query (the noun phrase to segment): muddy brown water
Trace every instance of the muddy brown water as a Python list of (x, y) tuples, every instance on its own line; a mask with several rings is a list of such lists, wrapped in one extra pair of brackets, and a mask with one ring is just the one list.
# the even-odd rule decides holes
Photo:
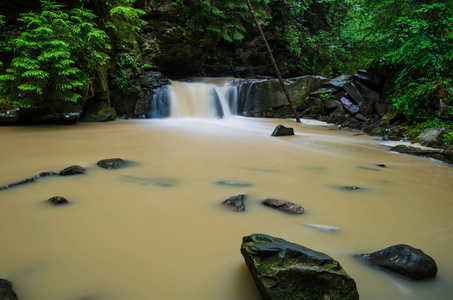
[[(75, 163), (86, 169), (86, 175), (42, 178), (33, 183), (0, 191), (0, 277), (11, 281), (20, 300), (229, 299), (257, 300), (261, 298), (239, 250), (242, 237), (254, 233), (267, 233), (328, 254), (339, 261), (350, 276), (356, 280), (361, 299), (450, 299), (453, 292), (453, 167), (435, 161), (391, 152), (375, 138), (308, 123), (298, 124), (290, 120), (234, 118), (226, 120), (181, 119), (151, 120), (118, 120), (114, 122), (65, 126), (0, 127), (0, 186), (24, 179), (45, 171), (58, 171)], [(422, 250), (436, 260), (440, 272), (434, 280), (412, 282), (370, 267), (352, 257), (356, 253), (367, 253), (400, 243), (405, 243)], [(304, 215), (291, 216), (261, 205), (260, 201), (269, 196), (305, 206)], [(95, 165), (100, 159), (118, 157), (135, 162), (131, 167), (107, 171)], [(246, 211), (242, 213), (230, 211), (219, 203), (236, 194), (247, 194)], [(278, 123), (293, 127), (297, 135), (277, 138), (269, 136)], [(53, 196), (65, 196), (72, 204), (62, 207), (49, 206), (45, 200)], [(338, 227), (334, 232), (306, 226), (312, 224)], [(218, 181), (246, 183), (251, 186), (217, 185)], [(359, 186), (361, 190), (347, 191), (342, 186)], [(375, 166), (384, 163), (386, 168)]]

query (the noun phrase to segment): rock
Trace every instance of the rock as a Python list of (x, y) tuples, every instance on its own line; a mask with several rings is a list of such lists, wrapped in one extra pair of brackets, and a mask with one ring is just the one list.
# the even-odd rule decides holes
[(357, 86), (352, 82), (351, 82), (344, 85), (344, 89), (350, 96), (355, 102), (356, 104), (360, 105), (365, 101), (361, 94), (360, 93)]
[(231, 197), (221, 203), (224, 205), (226, 205), (232, 208), (233, 208), (234, 211), (244, 211), (245, 209), (245, 203), (246, 195), (241, 194), (236, 196)]
[(33, 179), (37, 179), (45, 177), (54, 176), (59, 175), (56, 173), (51, 171), (49, 172), (42, 172), (32, 177)]
[(342, 122), (344, 120), (346, 112), (342, 105), (339, 105), (334, 111), (330, 113), (327, 119), (327, 122), (332, 123)]
[(139, 185), (153, 185), (161, 187), (172, 187), (177, 185), (178, 181), (174, 179), (168, 178), (145, 178), (132, 176), (124, 175), (120, 177), (126, 181)]
[(356, 113), (354, 117), (360, 121), (362, 121), (366, 122), (367, 120), (367, 118), (363, 115), (359, 113)]
[(30, 178), (17, 182), (10, 184), (5, 185), (0, 187), (0, 190), (4, 190), (10, 188), (20, 185), (32, 182), (36, 181), (35, 180), (34, 178)]
[[(288, 101), (282, 89), (278, 79), (266, 80), (235, 80), (230, 84), (238, 88), (238, 99), (240, 99), (238, 106), (238, 114), (249, 116), (253, 116), (254, 112), (258, 112), (265, 111), (269, 109), (283, 106), (288, 104)], [(294, 78), (285, 79), (284, 82), (290, 96), (296, 107), (299, 102), (302, 103), (310, 93), (315, 91), (322, 87), (323, 83), (327, 81), (325, 77), (308, 75)], [(306, 108), (300, 107), (301, 111)]]
[(281, 211), (282, 211), (294, 214), (302, 214), (304, 213), (304, 209), (303, 207), (290, 202), (274, 199), (267, 199), (263, 201), (263, 204), (269, 207), (277, 209)]
[(445, 132), (445, 128), (427, 128), (412, 142), (419, 142), (421, 145), (431, 147), (435, 147), (440, 145), (440, 141), (442, 137)]
[(126, 162), (123, 159), (119, 158), (112, 158), (110, 159), (106, 159), (98, 161), (97, 164), (98, 165), (103, 168), (108, 169), (108, 170), (121, 168), (126, 166)]
[(383, 168), (387, 168), (388, 167), (384, 164), (377, 164), (376, 166)]
[(342, 104), (337, 100), (333, 99), (326, 99), (324, 102), (324, 107), (329, 110), (335, 109)]
[(219, 182), (215, 182), (215, 184), (220, 185), (232, 186), (239, 187), (249, 187), (252, 185), (248, 183), (228, 182), (230, 181), (217, 181)]
[(13, 109), (4, 111), (0, 111), (0, 124), (9, 124), (17, 122), (19, 119), (19, 109), (17, 108), (15, 109)]
[(325, 83), (325, 86), (334, 88), (338, 90), (343, 89), (344, 85), (349, 82), (350, 78), (346, 75), (342, 75), (346, 77), (339, 77), (332, 79), (329, 81)]
[(48, 199), (47, 201), (48, 201), (54, 205), (57, 206), (65, 205), (71, 203), (68, 200), (63, 197), (59, 196), (55, 196), (53, 197)]
[(16, 300), (18, 299), (16, 294), (12, 288), (12, 284), (8, 280), (0, 278), (0, 299), (3, 300)]
[(385, 103), (375, 103), (375, 110), (379, 115), (383, 115), (387, 113), (389, 108), (389, 105)]
[(340, 229), (337, 227), (328, 225), (318, 224), (309, 224), (305, 226), (305, 227), (318, 230), (327, 232), (332, 233), (334, 233), (338, 231)]
[(320, 88), (315, 91), (310, 93), (310, 96), (314, 96), (318, 97), (324, 94), (334, 94), (338, 91), (336, 89), (331, 87), (332, 88), (327, 88), (323, 87), (325, 88)]
[(263, 234), (254, 234), (244, 237), (241, 247), (241, 252), (260, 292), (264, 300), (323, 299), (338, 300), (359, 299), (355, 281), (350, 277), (336, 260), (325, 254), (287, 241), (282, 239)]
[(437, 265), (435, 261), (421, 250), (404, 244), (398, 244), (370, 254), (359, 254), (358, 257), (359, 257), (377, 268), (385, 270), (409, 279), (418, 280), (432, 278), (436, 276), (437, 272)]
[(294, 135), (294, 132), (293, 128), (288, 127), (288, 128), (280, 124), (279, 126), (278, 124), (271, 135), (272, 136), (279, 136)]
[(102, 93), (97, 93), (94, 98), (88, 100), (83, 109), (80, 121), (87, 122), (101, 122), (115, 120), (117, 116), (116, 112), (114, 108), (110, 106), (110, 99), (109, 92), (104, 92)]
[(358, 190), (362, 188), (355, 186), (354, 186), (344, 186), (343, 188), (346, 190)]
[(380, 99), (379, 93), (367, 87), (366, 85), (358, 83), (358, 85), (360, 88), (360, 93), (363, 97), (363, 98), (369, 102), (377, 103), (381, 100)]
[(344, 97), (340, 100), (343, 105), (344, 108), (352, 114), (354, 114), (358, 112), (360, 108), (359, 107), (359, 106), (354, 104), (348, 99)]
[(63, 176), (69, 176), (74, 175), (85, 174), (85, 170), (81, 167), (77, 165), (73, 165), (73, 166), (68, 167), (62, 170), (58, 173), (58, 175)]

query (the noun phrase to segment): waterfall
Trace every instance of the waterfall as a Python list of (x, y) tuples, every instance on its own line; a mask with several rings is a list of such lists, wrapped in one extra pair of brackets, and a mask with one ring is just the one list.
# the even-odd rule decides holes
[(170, 85), (164, 86), (156, 90), (154, 95), (149, 114), (150, 118), (163, 118), (168, 117), (172, 118), (189, 117), (212, 118), (225, 118), (238, 113), (238, 91), (236, 86), (231, 85), (229, 80), (221, 79), (205, 79), (201, 82), (190, 82), (172, 81)]

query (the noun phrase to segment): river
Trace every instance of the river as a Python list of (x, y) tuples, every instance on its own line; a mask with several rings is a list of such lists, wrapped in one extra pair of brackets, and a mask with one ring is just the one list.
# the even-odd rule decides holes
[[(435, 161), (391, 152), (375, 138), (306, 121), (300, 124), (290, 120), (231, 117), (223, 120), (194, 118), (131, 120), (58, 126), (49, 125), (0, 127), (2, 143), (0, 150), (0, 186), (24, 179), (45, 171), (58, 171), (75, 164), (86, 169), (86, 175), (42, 178), (33, 183), (0, 191), (0, 223), (1, 233), (0, 278), (10, 279), (20, 300), (108, 300), (142, 299), (259, 300), (260, 296), (239, 250), (243, 236), (258, 233), (273, 235), (328, 254), (340, 262), (348, 274), (356, 280), (361, 299), (450, 299), (453, 292), (453, 167)], [(356, 253), (369, 253), (401, 242), (421, 249), (436, 260), (439, 270), (435, 280), (412, 282), (370, 267), (352, 257)], [(263, 206), (260, 201), (269, 196), (303, 205), (306, 214), (293, 216)], [(219, 203), (236, 194), (247, 194), (246, 211), (241, 213), (231, 211)], [(114, 170), (102, 169), (96, 165), (98, 160), (117, 157), (134, 162), (130, 167)], [(294, 127), (296, 136), (276, 137), (269, 136), (277, 124)], [(72, 202), (67, 206), (53, 207), (45, 200), (58, 194)], [(339, 229), (334, 232), (311, 228), (310, 224), (334, 226)], [(251, 186), (218, 185), (218, 181), (246, 183)], [(344, 190), (343, 186), (359, 186), (359, 190)]]

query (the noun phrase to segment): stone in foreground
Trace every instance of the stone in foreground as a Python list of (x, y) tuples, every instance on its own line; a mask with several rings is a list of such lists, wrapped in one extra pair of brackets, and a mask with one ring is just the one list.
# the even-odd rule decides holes
[(242, 194), (235, 196), (229, 198), (222, 202), (222, 204), (230, 207), (235, 211), (244, 211), (245, 209), (245, 204), (244, 204), (246, 196)]
[(280, 124), (279, 126), (278, 124), (271, 135), (274, 136), (279, 136), (294, 135), (294, 132), (293, 128), (287, 127), (284, 126)]
[(286, 300), (299, 299), (303, 300), (320, 299), (340, 300), (359, 299), (355, 281), (347, 274), (338, 262), (326, 254), (274, 237), (263, 234), (255, 234), (244, 237), (241, 247), (241, 252), (264, 300)]
[(281, 211), (294, 214), (302, 214), (304, 213), (304, 209), (303, 207), (293, 203), (281, 200), (275, 199), (267, 199), (263, 201), (263, 204), (269, 207), (274, 208)]
[(16, 300), (18, 299), (16, 294), (12, 288), (12, 284), (8, 280), (0, 278), (0, 299), (5, 300)]
[(127, 164), (126, 163), (123, 159), (119, 158), (112, 158), (110, 159), (106, 159), (98, 161), (97, 164), (98, 165), (101, 167), (109, 170), (116, 169), (123, 167)]
[(361, 254), (357, 256), (361, 258), (377, 268), (385, 270), (406, 278), (416, 280), (426, 279), (435, 277), (437, 273), (437, 265), (435, 261), (421, 250), (404, 244), (398, 244), (370, 254)]

